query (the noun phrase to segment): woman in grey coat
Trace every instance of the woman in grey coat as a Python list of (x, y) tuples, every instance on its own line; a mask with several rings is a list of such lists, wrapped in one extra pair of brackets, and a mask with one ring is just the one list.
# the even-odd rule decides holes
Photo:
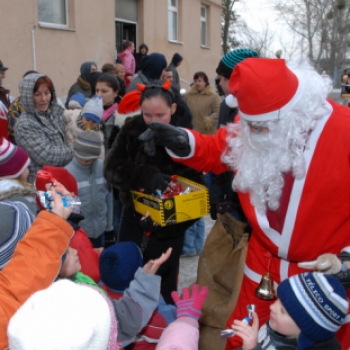
[(15, 128), (15, 137), (18, 144), (21, 147), (27, 152), (31, 160), (29, 171), (28, 182), (33, 184), (35, 180), (36, 174), (44, 165), (49, 165), (63, 167), (69, 163), (73, 157), (73, 152), (72, 147), (67, 144), (67, 138), (65, 130), (65, 123), (63, 117), (63, 108), (57, 102), (55, 91), (53, 84), (49, 77), (39, 74), (30, 74), (21, 80), (19, 86), (21, 100), (24, 110)]

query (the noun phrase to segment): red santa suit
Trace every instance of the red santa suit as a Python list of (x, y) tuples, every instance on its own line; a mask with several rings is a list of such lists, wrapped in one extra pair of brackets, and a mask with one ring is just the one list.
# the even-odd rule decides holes
[[(347, 108), (329, 101), (327, 114), (317, 121), (315, 129), (311, 133), (304, 152), (306, 163), (306, 176), (301, 179), (295, 179), (290, 175), (286, 176), (279, 209), (275, 212), (258, 213), (252, 205), (248, 193), (239, 193), (242, 206), (252, 228), (252, 232), (244, 272), (244, 277), (239, 298), (236, 307), (227, 323), (229, 329), (235, 319), (241, 319), (247, 316), (246, 304), (256, 304), (261, 326), (269, 317), (269, 306), (273, 301), (260, 300), (255, 294), (255, 290), (258, 286), (263, 275), (268, 271), (276, 283), (305, 270), (298, 267), (297, 263), (312, 260), (325, 253), (337, 254), (344, 250), (350, 251), (350, 114)], [(192, 152), (186, 159), (182, 158), (181, 162), (193, 168), (218, 173), (229, 170), (221, 161), (221, 157), (227, 146), (228, 130), (221, 127), (216, 134), (210, 136), (188, 131)], [(337, 335), (344, 348), (350, 348), (350, 315), (348, 315), (343, 326)], [(238, 336), (228, 339), (226, 350), (240, 346), (241, 340)]]

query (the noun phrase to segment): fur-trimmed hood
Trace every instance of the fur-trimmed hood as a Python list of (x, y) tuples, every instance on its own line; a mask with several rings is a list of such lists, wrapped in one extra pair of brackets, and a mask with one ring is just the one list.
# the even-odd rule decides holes
[(216, 93), (211, 85), (207, 85), (202, 92), (199, 93), (194, 84), (187, 93), (189, 95), (201, 94), (202, 95), (212, 95)]
[(35, 190), (35, 187), (29, 184), (26, 186), (22, 184), (16, 180), (8, 179), (0, 179), (0, 201), (9, 200), (15, 197), (23, 197), (32, 196), (33, 199), (34, 197), (32, 195)]

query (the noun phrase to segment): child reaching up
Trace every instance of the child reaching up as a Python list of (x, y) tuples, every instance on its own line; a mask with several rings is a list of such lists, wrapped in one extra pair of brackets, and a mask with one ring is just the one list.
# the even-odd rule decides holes
[[(169, 257), (171, 253), (171, 247), (159, 259), (149, 261), (143, 268), (138, 269), (129, 287), (124, 293), (124, 297), (117, 301), (110, 299), (99, 289), (87, 284), (78, 284), (65, 279), (59, 280), (46, 289), (33, 294), (15, 314), (10, 321), (8, 329), (9, 344), (10, 348), (19, 349), (74, 349), (103, 349), (114, 350), (130, 344), (138, 332), (145, 326), (158, 304), (158, 298), (160, 291), (160, 277), (155, 275), (158, 269)], [(75, 259), (75, 267), (79, 265)]]
[(258, 330), (258, 317), (256, 313), (253, 314), (253, 322), (251, 326), (243, 321), (235, 320), (232, 326), (236, 336), (242, 337), (243, 343), (243, 350), (297, 349), (302, 350), (306, 349), (341, 350), (340, 344), (334, 334), (340, 329), (347, 314), (348, 308), (348, 299), (344, 288), (338, 279), (329, 275), (315, 272), (296, 275), (283, 281), (278, 287), (277, 292), (279, 299), (270, 306), (270, 318), (265, 325)]

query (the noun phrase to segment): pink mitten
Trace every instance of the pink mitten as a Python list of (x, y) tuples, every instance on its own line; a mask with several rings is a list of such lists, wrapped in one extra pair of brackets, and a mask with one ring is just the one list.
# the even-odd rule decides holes
[(193, 318), (198, 321), (201, 313), (201, 309), (204, 302), (208, 293), (208, 287), (206, 286), (202, 287), (201, 291), (199, 293), (199, 284), (194, 284), (192, 290), (192, 297), (190, 295), (188, 287), (183, 288), (182, 293), (182, 301), (176, 291), (172, 292), (171, 295), (177, 307), (177, 318), (184, 317), (189, 317)]

